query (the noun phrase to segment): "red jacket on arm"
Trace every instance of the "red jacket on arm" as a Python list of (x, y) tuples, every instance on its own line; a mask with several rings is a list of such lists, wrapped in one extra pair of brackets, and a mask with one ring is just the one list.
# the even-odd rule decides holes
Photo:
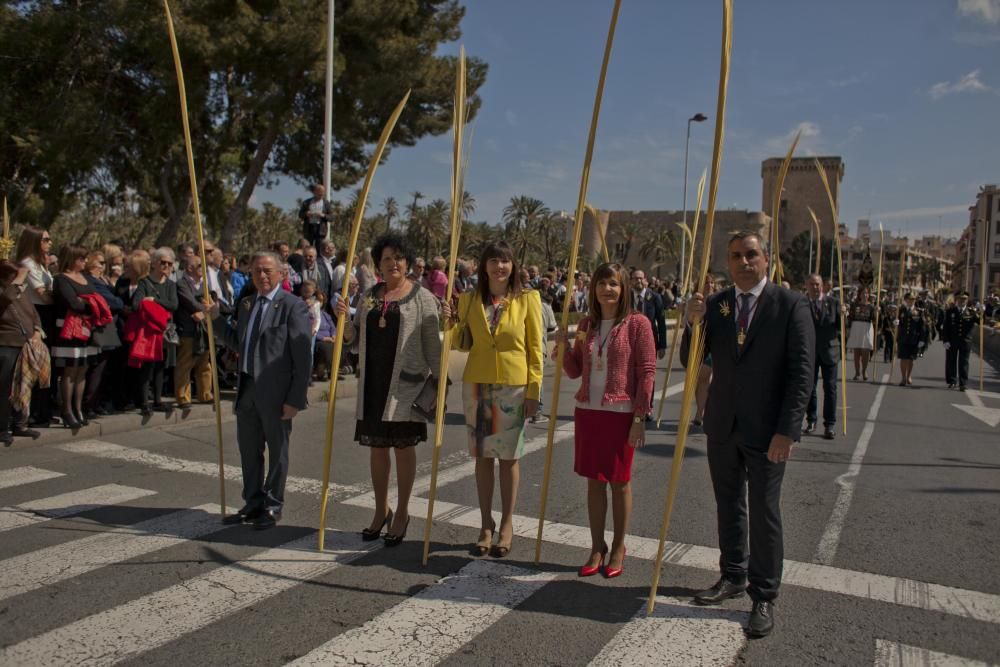
[[(602, 404), (631, 401), (637, 416), (649, 414), (656, 366), (655, 343), (650, 322), (644, 315), (632, 313), (613, 329), (606, 344), (607, 366), (607, 381), (602, 398)], [(582, 377), (582, 383), (575, 397), (578, 402), (589, 402), (592, 354), (597, 332), (591, 329), (591, 318), (581, 320), (574, 343), (564, 353), (564, 369), (570, 378)]]
[(139, 303), (139, 308), (130, 315), (126, 323), (124, 334), (125, 341), (131, 344), (128, 362), (129, 366), (137, 368), (147, 361), (160, 361), (164, 360), (163, 339), (163, 334), (171, 317), (171, 312), (152, 300), (144, 300)]

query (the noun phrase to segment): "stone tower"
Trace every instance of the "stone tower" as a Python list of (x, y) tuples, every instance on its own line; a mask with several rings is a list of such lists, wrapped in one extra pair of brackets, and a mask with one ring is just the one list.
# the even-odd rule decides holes
[[(822, 183), (816, 170), (813, 157), (792, 158), (785, 180), (779, 218), (779, 235), (782, 248), (787, 248), (795, 237), (804, 232), (808, 233), (813, 224), (807, 208), (811, 207), (819, 219), (823, 238), (828, 240), (832, 235), (830, 206)], [(782, 162), (782, 158), (771, 158), (763, 161), (761, 172), (763, 182), (761, 210), (765, 212), (773, 219), (773, 205), (774, 191)], [(839, 191), (844, 172), (844, 164), (840, 156), (818, 157), (826, 173), (836, 204), (840, 209)]]

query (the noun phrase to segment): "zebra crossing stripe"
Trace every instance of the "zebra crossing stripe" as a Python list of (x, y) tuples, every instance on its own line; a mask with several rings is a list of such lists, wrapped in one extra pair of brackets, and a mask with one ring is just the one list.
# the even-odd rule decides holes
[(223, 529), (216, 512), (219, 506), (211, 504), (175, 512), (126, 527), (118, 528), (67, 543), (56, 545), (0, 561), (0, 600), (31, 592), (104, 567), (122, 564), (139, 557)]
[[(122, 461), (152, 467), (171, 472), (186, 473), (218, 478), (218, 464), (213, 462), (194, 461), (129, 447), (99, 440), (85, 440), (78, 442), (72, 442), (59, 445), (60, 449), (71, 453)], [(317, 479), (289, 476), (286, 482), (286, 491), (311, 495), (320, 495), (323, 483)], [(339, 485), (331, 483), (330, 490), (335, 499), (360, 493), (368, 489), (364, 486)], [(243, 479), (240, 466), (226, 465), (224, 469), (226, 478), (234, 481)]]
[[(956, 588), (885, 575), (848, 570), (817, 564), (784, 560), (783, 584), (930, 611), (934, 611), (993, 624), (1000, 624), (1000, 595)], [(718, 551), (714, 548), (667, 541), (664, 563), (718, 573)], [(481, 520), (479, 508), (450, 503), (439, 499), (435, 501), (435, 519), (450, 524), (479, 529)], [(590, 545), (589, 527), (547, 521), (543, 538), (545, 542), (578, 547)], [(656, 556), (658, 540), (629, 534), (626, 538), (629, 557), (653, 561)], [(537, 518), (514, 514), (512, 519), (514, 535), (534, 541), (537, 531)], [(427, 499), (415, 497), (410, 501), (410, 514), (416, 516), (426, 515)], [(373, 508), (363, 493), (360, 497), (344, 500), (345, 504)], [(609, 544), (613, 536), (609, 531), (607, 537)]]
[(555, 573), (542, 573), (510, 565), (484, 561), (473, 561), (454, 574), (443, 579), (360, 626), (339, 635), (291, 664), (296, 666), (369, 665), (406, 665), (410, 667), (430, 666), (440, 663), (499, 620), (556, 577)]
[(85, 618), (0, 650), (0, 664), (21, 665), (110, 665), (166, 644), (245, 608), (326, 573), (381, 547), (381, 543), (363, 543), (358, 535), (329, 531), (326, 537), (327, 552), (318, 553), (315, 534), (258, 553), (250, 557)]
[(0, 471), (0, 489), (5, 489), (64, 476), (63, 473), (55, 472), (30, 466), (24, 466)]
[(108, 505), (114, 505), (155, 494), (155, 491), (113, 484), (108, 484), (31, 501), (16, 506), (0, 508), (0, 531), (6, 531), (39, 523), (53, 519), (79, 514)]
[(678, 599), (662, 596), (657, 598), (657, 604), (653, 614), (647, 617), (644, 605), (637, 613), (604, 647), (590, 663), (591, 667), (622, 667), (634, 665), (658, 665), (684, 667), (691, 665), (712, 665), (727, 666), (733, 664), (744, 647), (746, 639), (743, 627), (748, 613), (717, 607), (700, 607)]
[(881, 639), (876, 639), (875, 658), (875, 667), (990, 667), (990, 663), (964, 658), (958, 656), (932, 651), (927, 649)]

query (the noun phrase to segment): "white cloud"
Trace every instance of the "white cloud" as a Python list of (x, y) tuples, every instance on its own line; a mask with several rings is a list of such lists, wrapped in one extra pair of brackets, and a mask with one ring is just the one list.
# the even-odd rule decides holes
[(1000, 23), (1000, 0), (958, 0), (957, 5), (959, 13), (965, 16), (977, 16), (990, 23)]
[(952, 206), (919, 208), (884, 212), (871, 215), (872, 219), (890, 220), (940, 216), (967, 213), (969, 208), (969, 204), (962, 204)]
[(992, 89), (979, 79), (980, 71), (977, 69), (963, 76), (957, 82), (940, 82), (936, 83), (929, 89), (928, 93), (932, 99), (938, 100), (946, 96), (954, 94), (987, 92)]
[(768, 157), (785, 156), (797, 133), (801, 135), (796, 151), (796, 155), (809, 154), (814, 154), (818, 151), (822, 141), (822, 133), (818, 123), (811, 121), (802, 121), (783, 136), (769, 138), (765, 143), (765, 151)]

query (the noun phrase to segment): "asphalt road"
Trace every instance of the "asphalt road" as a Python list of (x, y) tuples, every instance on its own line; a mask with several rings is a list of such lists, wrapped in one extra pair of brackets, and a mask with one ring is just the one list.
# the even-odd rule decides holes
[[(943, 350), (937, 344), (916, 366), (914, 387), (849, 382), (848, 433), (831, 442), (807, 436), (787, 468), (783, 497), (786, 569), (772, 636), (748, 641), (742, 633), (750, 605), (746, 598), (715, 608), (691, 607), (689, 597), (716, 579), (715, 519), (703, 435), (689, 439), (655, 614), (644, 617), (675, 435), (679, 391), (668, 400), (663, 428), (652, 433), (633, 465), (635, 504), (624, 576), (614, 580), (576, 578), (589, 546), (583, 481), (572, 473), (572, 423), (566, 415), (559, 420), (541, 564), (532, 562), (545, 454), (545, 426), (529, 426), (529, 453), (523, 460), (514, 551), (504, 560), (469, 556), (480, 519), (460, 414), (460, 384), (451, 390), (429, 564), (420, 565), (431, 448), (420, 445), (418, 478), (407, 541), (395, 550), (361, 542), (356, 533), (372, 517), (367, 453), (352, 441), (354, 398), (342, 398), (337, 404), (331, 509), (326, 554), (315, 550), (326, 404), (317, 404), (295, 419), (285, 520), (270, 532), (220, 526), (213, 422), (177, 424), (61, 443), (19, 443), (0, 455), (0, 665), (280, 665), (301, 659), (303, 664), (542, 664), (967, 665), (1000, 663), (1000, 375), (987, 368), (986, 393), (949, 391), (943, 386)], [(233, 422), (224, 423), (227, 465), (238, 466)], [(240, 505), (238, 471), (226, 472), (229, 508)], [(577, 383), (563, 380), (560, 411), (569, 416)], [(978, 388), (978, 358), (973, 357), (973, 386)], [(880, 379), (889, 369), (881, 364), (872, 375)]]

